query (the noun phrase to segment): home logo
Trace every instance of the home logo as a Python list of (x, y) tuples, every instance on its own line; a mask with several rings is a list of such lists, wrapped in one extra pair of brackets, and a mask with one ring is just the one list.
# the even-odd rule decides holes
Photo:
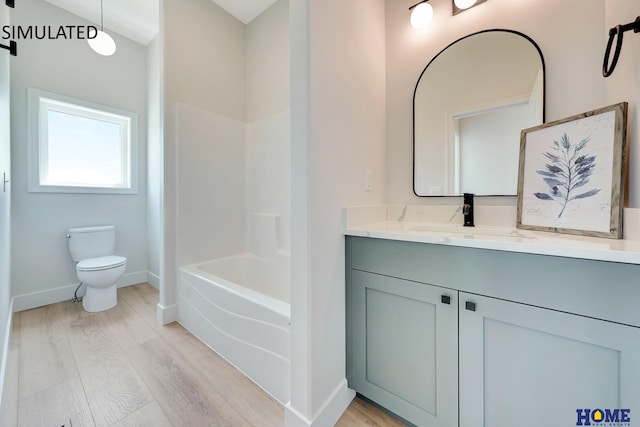
[(577, 409), (577, 421), (576, 426), (616, 427), (631, 426), (630, 409)]

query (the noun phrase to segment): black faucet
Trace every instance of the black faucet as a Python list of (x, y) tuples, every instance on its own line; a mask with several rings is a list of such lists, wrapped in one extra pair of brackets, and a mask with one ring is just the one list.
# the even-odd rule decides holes
[(473, 201), (474, 195), (471, 193), (463, 193), (463, 215), (464, 221), (463, 225), (469, 227), (474, 227), (474, 199)]

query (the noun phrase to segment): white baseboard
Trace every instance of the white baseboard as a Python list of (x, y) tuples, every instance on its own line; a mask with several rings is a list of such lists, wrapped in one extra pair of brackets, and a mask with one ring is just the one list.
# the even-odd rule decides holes
[(336, 424), (355, 396), (355, 391), (348, 388), (346, 378), (340, 383), (314, 416), (311, 421), (292, 407), (290, 401), (285, 408), (285, 427), (319, 427), (332, 426)]
[[(52, 304), (67, 300), (71, 300), (79, 283), (80, 282), (66, 286), (17, 296), (14, 297), (13, 310), (17, 312)], [(119, 280), (117, 287), (119, 288), (142, 283), (147, 281), (147, 275), (146, 271), (141, 271), (124, 274)], [(82, 287), (78, 296), (82, 296), (85, 292), (84, 287)]]
[(5, 403), (4, 394), (6, 385), (6, 375), (11, 339), (11, 335), (13, 319), (13, 307), (15, 298), (11, 298), (10, 305), (9, 304), (8, 318), (5, 332), (3, 350), (0, 361), (0, 408), (4, 415), (5, 408)]
[(175, 304), (166, 307), (158, 303), (157, 306), (157, 318), (158, 322), (162, 325), (166, 325), (175, 321), (177, 321), (178, 316), (177, 315), (177, 305)]
[(155, 288), (159, 290), (160, 286), (160, 277), (157, 275), (147, 270), (146, 275), (146, 281)]
[(147, 282), (147, 271), (139, 271), (137, 272), (127, 273), (122, 276), (118, 281), (117, 287), (120, 288), (138, 284)]

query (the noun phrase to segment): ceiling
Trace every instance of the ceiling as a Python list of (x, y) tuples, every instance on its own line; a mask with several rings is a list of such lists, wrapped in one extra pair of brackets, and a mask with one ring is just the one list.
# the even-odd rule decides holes
[[(159, 30), (159, 0), (103, 0), (104, 18), (104, 27), (112, 30), (141, 44), (146, 45), (155, 37)], [(211, 0), (215, 3), (242, 22), (247, 24), (273, 4), (277, 0)], [(73, 13), (99, 25), (100, 21), (100, 0), (44, 0), (49, 3)]]
[(271, 6), (277, 0), (211, 0), (232, 15), (245, 24), (247, 24)]

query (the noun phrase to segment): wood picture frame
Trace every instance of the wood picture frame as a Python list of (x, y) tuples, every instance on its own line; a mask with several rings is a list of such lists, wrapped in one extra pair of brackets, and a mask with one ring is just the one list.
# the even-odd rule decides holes
[(628, 103), (624, 102), (527, 129), (521, 131), (516, 228), (618, 239), (622, 238), (622, 221), (626, 175), (627, 127)]

